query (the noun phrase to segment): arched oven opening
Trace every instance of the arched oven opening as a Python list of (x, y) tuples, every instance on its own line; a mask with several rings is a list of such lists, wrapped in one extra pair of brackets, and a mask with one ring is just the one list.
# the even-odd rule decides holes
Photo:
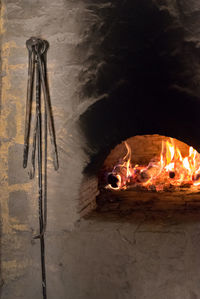
[[(155, 99), (150, 96), (147, 101), (144, 94), (139, 98), (135, 97), (123, 100), (123, 93), (118, 93), (118, 97), (103, 99), (92, 106), (80, 119), (81, 127), (87, 137), (86, 150), (90, 156), (90, 162), (85, 169), (84, 182), (81, 187), (81, 211), (83, 215), (97, 208), (98, 211), (115, 210), (122, 212), (122, 209), (128, 210), (143, 209), (156, 209), (199, 208), (199, 190), (197, 186), (199, 178), (199, 147), (200, 133), (197, 129), (199, 124), (198, 115), (200, 103), (198, 98), (173, 89)], [(127, 161), (127, 154), (129, 150), (129, 166), (121, 171), (129, 171), (128, 167), (132, 168), (132, 173), (125, 178), (118, 166)], [(160, 176), (156, 182), (152, 176), (155, 170), (155, 176), (160, 172), (163, 177), (163, 170), (168, 177), (167, 183), (159, 182)], [(183, 165), (174, 170), (174, 163)], [(190, 162), (195, 157), (195, 168)], [(143, 178), (139, 172), (143, 166)], [(170, 154), (171, 147), (174, 152)], [(151, 178), (151, 184), (147, 183)], [(119, 180), (122, 184), (119, 188)], [(163, 158), (163, 165), (160, 164)]]
[[(110, 153), (117, 145), (131, 137), (157, 134), (163, 136), (174, 138), (191, 146), (198, 151), (200, 146), (199, 115), (200, 108), (199, 85), (199, 47), (197, 41), (194, 37), (196, 33), (195, 18), (189, 18), (185, 13), (188, 9), (186, 4), (177, 3), (165, 4), (161, 1), (125, 1), (110, 5), (106, 5), (100, 8), (96, 7), (95, 11), (102, 22), (99, 26), (94, 26), (88, 34), (88, 40), (93, 42), (94, 32), (99, 41), (90, 49), (91, 53), (87, 59), (80, 75), (80, 80), (83, 84), (82, 94), (85, 99), (95, 99), (89, 107), (81, 115), (78, 123), (81, 133), (85, 138), (84, 151), (88, 157), (88, 162), (85, 166), (83, 183), (80, 189), (80, 212), (89, 211), (96, 208), (96, 196), (102, 189), (101, 173)], [(142, 145), (139, 152), (144, 150)], [(192, 37), (189, 32), (195, 33)], [(137, 190), (138, 194), (144, 192)], [(194, 17), (195, 11), (191, 13)], [(118, 194), (122, 194), (121, 190)]]

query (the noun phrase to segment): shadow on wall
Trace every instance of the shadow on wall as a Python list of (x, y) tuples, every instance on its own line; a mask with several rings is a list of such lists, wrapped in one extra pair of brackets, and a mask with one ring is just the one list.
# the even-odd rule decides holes
[(110, 150), (122, 141), (134, 135), (157, 134), (174, 137), (185, 142), (199, 150), (200, 146), (200, 133), (198, 129), (199, 123), (200, 100), (197, 81), (198, 75), (200, 50), (197, 46), (197, 42), (189, 38), (187, 29), (193, 19), (185, 19), (181, 7), (162, 5), (162, 1), (128, 0), (130, 1), (114, 1), (108, 4), (91, 5), (88, 9), (98, 16), (96, 23), (89, 31), (86, 43), (91, 53), (85, 62), (84, 69), (79, 76), (83, 86), (82, 93), (83, 98), (99, 98), (80, 118), (80, 126), (87, 139), (88, 146), (85, 150), (90, 154), (91, 162), (85, 170), (90, 173), (94, 173), (99, 169)]

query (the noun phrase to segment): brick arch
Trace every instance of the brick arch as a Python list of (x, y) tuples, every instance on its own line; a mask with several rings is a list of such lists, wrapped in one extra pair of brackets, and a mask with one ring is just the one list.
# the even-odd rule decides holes
[(200, 146), (200, 133), (198, 129), (199, 125), (200, 98), (189, 95), (175, 89), (168, 91), (162, 95), (149, 95), (147, 100), (144, 93), (136, 94), (129, 98), (124, 97), (122, 89), (118, 94), (118, 97), (114, 95), (96, 103), (87, 110), (80, 118), (80, 125), (86, 137), (89, 147), (91, 151), (90, 162), (86, 168), (86, 172), (97, 172), (109, 152), (118, 144), (130, 137), (137, 135), (157, 134), (172, 137), (191, 145), (198, 150)]

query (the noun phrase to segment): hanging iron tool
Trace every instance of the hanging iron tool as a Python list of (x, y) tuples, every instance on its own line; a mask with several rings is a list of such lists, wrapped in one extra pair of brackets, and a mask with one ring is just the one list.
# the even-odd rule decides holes
[[(46, 282), (45, 255), (45, 244), (44, 235), (47, 219), (47, 142), (48, 138), (47, 134), (48, 128), (52, 147), (53, 160), (55, 171), (59, 168), (55, 132), (53, 118), (49, 94), (46, 72), (46, 54), (48, 47), (47, 41), (35, 37), (31, 37), (26, 43), (29, 55), (28, 72), (27, 97), (26, 104), (25, 132), (24, 139), (24, 146), (23, 167), (26, 168), (28, 163), (29, 143), (31, 129), (32, 111), (32, 106), (34, 91), (34, 84), (35, 86), (35, 100), (36, 104), (35, 121), (33, 132), (32, 155), (31, 160), (32, 168), (30, 174), (30, 178), (33, 178), (35, 174), (35, 160), (36, 152), (37, 150), (38, 176), (38, 201), (39, 223), (39, 235), (35, 237), (40, 239), (41, 260), (42, 280), (43, 298), (47, 299)], [(41, 86), (42, 87), (44, 103), (41, 103)], [(44, 117), (42, 117), (42, 110), (44, 110)]]

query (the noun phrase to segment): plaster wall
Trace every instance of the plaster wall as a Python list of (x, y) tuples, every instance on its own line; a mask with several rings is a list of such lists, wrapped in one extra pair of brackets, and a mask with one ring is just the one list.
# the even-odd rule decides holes
[[(31, 169), (24, 170), (22, 165), (27, 75), (27, 63), (28, 55), (25, 43), (31, 36), (41, 37), (49, 41), (50, 47), (48, 51), (48, 74), (56, 131), (60, 165), (59, 171), (55, 173), (53, 169), (50, 154), (48, 158), (48, 234), (58, 238), (53, 240), (58, 244), (58, 239), (63, 239), (59, 246), (65, 251), (65, 237), (73, 229), (76, 222), (80, 217), (78, 213), (78, 204), (80, 185), (83, 177), (82, 171), (88, 159), (81, 147), (83, 141), (75, 124), (79, 115), (90, 103), (84, 105), (80, 100), (78, 78), (82, 66), (81, 62), (83, 58), (77, 55), (78, 47), (84, 40), (87, 28), (93, 21), (92, 16), (87, 17), (87, 6), (81, 1), (54, 1), (2, 1), (1, 14), (1, 50), (2, 66), (1, 78), (2, 82), (1, 101), (1, 158), (0, 162), (1, 184), (2, 240), (2, 270), (3, 298), (40, 298), (41, 294), (39, 242), (32, 239), (38, 231), (38, 222), (37, 185), (34, 181), (30, 181), (28, 174)], [(65, 290), (68, 294), (65, 284), (61, 282), (61, 277), (57, 278), (58, 288), (49, 281), (49, 286), (53, 290), (48, 292), (52, 299), (57, 297), (58, 290), (62, 284), (60, 298), (65, 298)], [(54, 276), (62, 267), (51, 262), (51, 258), (47, 258), (49, 264), (47, 272)]]

